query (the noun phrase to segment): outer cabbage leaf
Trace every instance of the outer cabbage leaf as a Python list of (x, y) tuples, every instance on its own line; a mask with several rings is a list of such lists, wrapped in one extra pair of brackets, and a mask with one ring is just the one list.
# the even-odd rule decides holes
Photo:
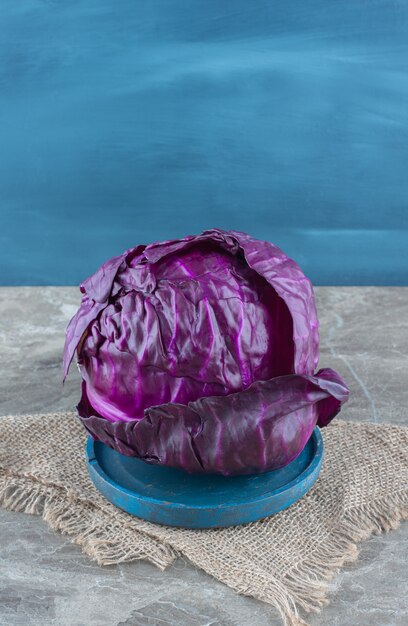
[(204, 397), (187, 405), (170, 403), (146, 409), (144, 419), (140, 420), (111, 422), (95, 414), (87, 398), (85, 384), (78, 411), (84, 425), (94, 438), (101, 441), (125, 455), (136, 456), (147, 462), (182, 468), (193, 473), (213, 472), (225, 475), (259, 473), (284, 467), (300, 454), (311, 435), (316, 423), (326, 424), (339, 412), (341, 404), (348, 398), (348, 390), (339, 376), (332, 370), (327, 368), (319, 371), (316, 376), (289, 375), (254, 383), (246, 390), (225, 396)]

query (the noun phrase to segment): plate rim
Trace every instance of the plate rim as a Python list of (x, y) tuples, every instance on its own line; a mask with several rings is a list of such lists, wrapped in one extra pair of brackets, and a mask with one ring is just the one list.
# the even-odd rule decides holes
[[(95, 452), (95, 443), (104, 443), (94, 440), (89, 434), (86, 445), (86, 462), (89, 472), (93, 472), (97, 474), (99, 479), (117, 492), (150, 505), (154, 505), (162, 507), (190, 510), (208, 510), (209, 506), (213, 509), (222, 510), (235, 509), (238, 503), (221, 504), (217, 505), (201, 504), (186, 504), (174, 501), (161, 500), (153, 497), (143, 495), (120, 485), (112, 480), (101, 467), (97, 459)], [(323, 439), (319, 427), (315, 426), (305, 446), (313, 439), (314, 454), (308, 466), (297, 476), (287, 484), (257, 498), (247, 500), (245, 504), (253, 504), (265, 502), (272, 497), (276, 497), (287, 491), (289, 491), (297, 484), (306, 480), (315, 473), (319, 471), (323, 461), (324, 453)]]

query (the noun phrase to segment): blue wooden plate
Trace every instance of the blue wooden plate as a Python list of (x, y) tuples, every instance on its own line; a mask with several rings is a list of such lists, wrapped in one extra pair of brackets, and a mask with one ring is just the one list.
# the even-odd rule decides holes
[(187, 528), (225, 527), (255, 521), (283, 510), (301, 498), (314, 484), (319, 474), (323, 458), (323, 441), (317, 426), (301, 454), (289, 465), (281, 469), (261, 474), (231, 477), (215, 475), (191, 475), (181, 470), (146, 463), (136, 458), (124, 456), (105, 445), (89, 437), (86, 451), (89, 474), (97, 489), (113, 504), (131, 514), (156, 523)]

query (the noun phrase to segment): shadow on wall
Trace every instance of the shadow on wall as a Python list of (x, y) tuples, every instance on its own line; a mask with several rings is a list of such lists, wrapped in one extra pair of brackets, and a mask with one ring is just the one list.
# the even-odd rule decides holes
[(0, 154), (0, 284), (76, 284), (107, 258), (138, 243), (195, 233), (213, 226), (243, 230), (277, 244), (300, 263), (315, 284), (408, 284), (408, 64), (408, 3), (307, 2), (208, 2), (122, 2), (83, 0), (65, 4), (34, 5), (27, 0), (5, 0), (0, 28), (1, 80), (0, 116), (2, 147)]

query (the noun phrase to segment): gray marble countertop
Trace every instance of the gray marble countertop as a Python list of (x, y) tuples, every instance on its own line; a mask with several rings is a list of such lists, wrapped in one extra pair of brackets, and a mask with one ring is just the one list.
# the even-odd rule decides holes
[[(164, 573), (144, 561), (101, 568), (94, 564), (64, 537), (54, 534), (40, 518), (0, 510), (0, 626), (7, 626), (211, 626), (277, 626), (281, 623), (272, 607), (235, 593), (181, 559)], [(321, 329), (321, 366), (332, 366), (344, 376), (351, 388), (351, 398), (340, 419), (408, 424), (408, 288), (342, 287), (322, 287), (316, 289)], [(0, 415), (72, 409), (79, 398), (78, 375), (74, 367), (66, 386), (61, 386), (61, 353), (65, 327), (80, 301), (77, 288), (0, 288)], [(408, 626), (408, 524), (404, 523), (395, 531), (363, 542), (358, 562), (342, 570), (332, 583), (329, 606), (321, 613), (307, 617), (311, 626)]]

